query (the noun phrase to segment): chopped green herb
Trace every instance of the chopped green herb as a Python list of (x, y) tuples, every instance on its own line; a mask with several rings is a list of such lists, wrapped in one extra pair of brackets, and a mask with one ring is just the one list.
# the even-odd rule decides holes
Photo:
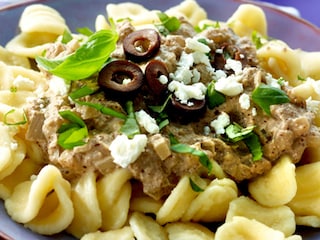
[(156, 26), (161, 34), (165, 35), (165, 36), (172, 32), (177, 31), (180, 27), (181, 24), (178, 18), (173, 16), (174, 17), (169, 17), (166, 13), (162, 12), (157, 12), (157, 14), (159, 18), (161, 23), (160, 26), (158, 23)]
[(226, 100), (225, 96), (221, 93), (215, 90), (215, 82), (213, 81), (208, 85), (207, 89), (207, 93), (206, 94), (208, 106), (210, 109), (214, 109), (213, 108), (218, 106), (226, 101)]
[(84, 35), (89, 37), (95, 33), (91, 30), (91, 29), (87, 27), (82, 27), (84, 28), (77, 28), (77, 32)]
[(256, 161), (261, 159), (263, 155), (262, 147), (258, 135), (253, 132), (254, 126), (250, 126), (245, 128), (243, 128), (238, 124), (235, 123), (230, 125), (226, 128), (226, 134), (229, 140), (233, 142), (244, 141), (250, 152), (251, 152), (253, 161)]
[(133, 138), (134, 136), (135, 135), (140, 133), (140, 129), (135, 117), (135, 115), (132, 101), (128, 101), (126, 104), (127, 113), (128, 115), (123, 126), (121, 128), (121, 132), (125, 134), (129, 138)]
[(69, 94), (69, 97), (73, 100), (80, 99), (78, 98), (84, 97), (88, 95), (90, 95), (96, 92), (97, 90), (97, 88), (93, 88), (87, 85), (87, 84), (85, 85), (84, 85), (80, 87), (74, 91)]
[(242, 128), (239, 124), (233, 123), (235, 124), (230, 124), (226, 129), (226, 134), (230, 141), (234, 142), (240, 141), (246, 138), (252, 133), (255, 126), (251, 126), (244, 128)]
[(66, 29), (63, 33), (61, 41), (63, 44), (66, 44), (73, 39), (73, 37), (71, 33), (67, 30)]
[(279, 82), (277, 83), (281, 86), (283, 86), (286, 80), (282, 77), (280, 77), (277, 82)]
[(10, 89), (11, 94), (12, 93), (16, 93), (18, 90), (18, 88), (14, 86), (11, 86)]
[(172, 151), (179, 153), (188, 153), (198, 157), (201, 164), (206, 168), (207, 168), (209, 173), (211, 173), (212, 169), (212, 163), (206, 154), (202, 151), (192, 147), (186, 144), (180, 143), (179, 144), (178, 140), (172, 135), (169, 136), (170, 139), (171, 147), (170, 147)]
[(263, 46), (262, 39), (261, 35), (256, 31), (253, 31), (251, 37), (252, 42), (253, 42), (257, 49), (261, 48)]
[(9, 115), (14, 113), (15, 111), (15, 109), (12, 109), (10, 110), (4, 114), (4, 121), (3, 119), (4, 124), (10, 126), (14, 126), (23, 125), (27, 123), (27, 118), (25, 112), (23, 112), (22, 120), (17, 122), (10, 122), (8, 119), (8, 117)]
[(117, 32), (113, 29), (111, 30), (102, 30), (97, 32), (90, 36), (86, 43), (85, 43), (80, 47), (73, 53), (69, 55), (62, 59), (47, 59), (43, 57), (39, 56), (36, 57), (36, 61), (40, 66), (53, 74), (58, 76), (67, 80), (77, 80), (84, 79), (99, 71), (102, 66), (106, 61), (109, 57), (111, 53), (115, 50), (118, 37)]
[(218, 29), (219, 28), (221, 27), (220, 24), (219, 20), (218, 22), (217, 20), (215, 24), (210, 24), (206, 23), (201, 26), (201, 27), (198, 25), (194, 27), (195, 31), (199, 33), (211, 27), (214, 28)]
[(70, 110), (66, 110), (64, 111), (60, 111), (59, 114), (61, 117), (68, 121), (67, 123), (63, 123), (59, 129), (58, 130), (59, 135), (58, 136), (58, 143), (62, 148), (67, 149), (71, 149), (77, 146), (80, 146), (85, 144), (86, 143), (84, 140), (88, 135), (88, 131), (87, 127), (85, 123), (81, 118), (71, 111)]
[(306, 78), (299, 75), (297, 77), (298, 80), (302, 81), (306, 81)]
[(272, 105), (286, 103), (290, 102), (289, 98), (285, 92), (278, 88), (263, 84), (260, 84), (252, 93), (252, 98), (253, 102), (257, 104), (260, 107), (269, 115), (271, 115), (270, 106)]
[(192, 190), (196, 192), (203, 192), (204, 190), (204, 189), (200, 187), (200, 186), (195, 183), (191, 177), (189, 177), (189, 180)]

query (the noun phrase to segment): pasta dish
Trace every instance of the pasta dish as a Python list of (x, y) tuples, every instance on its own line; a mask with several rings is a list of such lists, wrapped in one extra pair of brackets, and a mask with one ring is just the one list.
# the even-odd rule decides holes
[(94, 239), (213, 239), (217, 240), (236, 239), (303, 239), (296, 232), (296, 225), (320, 227), (320, 195), (319, 191), (320, 171), (320, 97), (319, 72), (320, 52), (309, 52), (291, 48), (286, 42), (268, 37), (265, 13), (257, 6), (243, 3), (226, 22), (208, 18), (205, 10), (195, 0), (186, 0), (166, 11), (150, 10), (137, 3), (106, 4), (106, 15), (97, 15), (94, 30), (85, 27), (72, 32), (61, 14), (45, 4), (33, 4), (24, 9), (19, 22), (20, 33), (0, 48), (0, 195), (8, 214), (13, 220), (42, 235), (53, 235), (64, 231), (79, 239), (87, 240)]

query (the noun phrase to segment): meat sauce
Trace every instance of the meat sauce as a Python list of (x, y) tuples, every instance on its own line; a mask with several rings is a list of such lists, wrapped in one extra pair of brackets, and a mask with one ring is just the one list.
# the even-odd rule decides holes
[[(270, 106), (271, 115), (267, 114), (251, 100), (252, 92), (261, 84), (267, 84), (272, 77), (259, 67), (255, 47), (249, 39), (237, 37), (228, 27), (209, 28), (199, 33), (194, 30), (193, 26), (181, 18), (181, 28), (165, 36), (160, 34), (160, 46), (156, 53), (144, 61), (139, 60), (138, 64), (143, 71), (152, 59), (163, 63), (168, 73), (164, 82), (165, 89), (160, 95), (153, 92), (146, 80), (132, 93), (112, 94), (102, 88), (97, 93), (87, 96), (83, 100), (87, 102), (98, 103), (125, 114), (125, 101), (131, 100), (135, 111), (143, 110), (156, 119), (157, 115), (149, 107), (162, 105), (169, 99), (164, 112), (170, 122), (157, 133), (150, 133), (140, 126), (141, 132), (147, 135), (148, 139), (145, 149), (135, 161), (128, 165), (134, 179), (141, 183), (144, 192), (155, 199), (159, 199), (168, 195), (182, 176), (194, 174), (214, 178), (219, 176), (209, 173), (196, 155), (172, 151), (170, 147), (170, 137), (174, 136), (179, 142), (203, 151), (209, 159), (216, 162), (225, 176), (240, 182), (259, 176), (269, 170), (281, 155), (289, 154), (295, 164), (299, 162), (306, 148), (312, 145), (311, 139), (319, 139), (319, 131), (313, 124), (313, 113), (306, 111), (305, 102), (295, 97), (285, 84), (278, 86), (290, 97), (290, 102)], [(80, 176), (86, 171), (93, 168), (100, 174), (106, 174), (121, 166), (115, 164), (109, 147), (120, 131), (125, 120), (104, 114), (93, 108), (77, 104), (70, 99), (67, 94), (57, 95), (50, 88), (44, 96), (30, 103), (27, 113), (30, 124), (27, 133), (27, 139), (38, 143), (47, 162), (55, 165), (60, 168), (65, 178), (71, 180)], [(236, 78), (236, 87), (241, 87), (241, 93), (225, 95), (225, 101), (217, 106), (209, 108), (205, 98), (198, 99), (192, 98), (183, 103), (169, 87), (179, 74), (191, 74), (190, 82), (183, 85), (201, 84), (206, 87), (219, 75), (223, 75), (226, 80), (230, 75)], [(75, 113), (87, 124), (89, 135), (85, 145), (63, 150), (58, 144), (58, 129), (64, 121), (58, 112), (67, 109)], [(224, 133), (219, 133), (218, 129), (209, 125), (222, 114), (228, 115), (229, 123), (236, 123), (243, 128), (254, 126), (254, 131), (260, 142), (263, 154), (259, 160), (253, 160), (252, 152), (243, 141), (233, 142), (227, 141)], [(116, 50), (111, 54), (111, 59), (120, 60), (128, 60), (123, 44), (127, 36), (136, 30), (127, 20), (117, 24), (119, 37)], [(46, 57), (53, 58), (75, 51), (77, 43), (69, 45), (53, 44)], [(189, 39), (205, 40), (205, 47), (211, 48), (208, 53), (196, 60), (196, 51), (190, 47)], [(193, 54), (193, 65), (186, 71), (180, 71), (185, 63), (182, 59)], [(240, 69), (234, 66), (228, 67), (228, 58), (240, 65)], [(247, 105), (243, 106), (245, 96), (248, 96)], [(97, 82), (98, 77), (94, 76), (92, 81)], [(49, 81), (53, 77), (48, 73)], [(167, 74), (159, 73), (159, 77)], [(73, 88), (78, 87), (74, 83)]]

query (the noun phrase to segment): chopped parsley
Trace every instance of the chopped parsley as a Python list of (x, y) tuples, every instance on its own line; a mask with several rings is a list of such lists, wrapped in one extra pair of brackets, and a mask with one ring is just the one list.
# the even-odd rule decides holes
[(127, 117), (124, 124), (121, 128), (121, 132), (125, 134), (128, 138), (133, 138), (134, 136), (135, 135), (140, 133), (140, 129), (136, 119), (135, 116), (133, 105), (133, 103), (132, 101), (128, 101), (126, 104), (126, 108), (128, 116)]
[(211, 109), (218, 106), (226, 101), (225, 95), (215, 90), (215, 82), (213, 81), (208, 85), (207, 89), (207, 93), (206, 94), (208, 107)]
[(20, 121), (15, 122), (11, 122), (8, 120), (8, 116), (14, 113), (15, 111), (15, 109), (12, 109), (10, 110), (4, 114), (4, 121), (3, 119), (4, 124), (10, 126), (14, 126), (23, 125), (27, 123), (27, 118), (25, 112), (23, 112), (22, 120)]
[(166, 13), (158, 11), (157, 14), (161, 23), (162, 24), (156, 24), (156, 26), (160, 33), (164, 35), (165, 36), (173, 32), (177, 31), (180, 27), (181, 23), (177, 17), (169, 17)]

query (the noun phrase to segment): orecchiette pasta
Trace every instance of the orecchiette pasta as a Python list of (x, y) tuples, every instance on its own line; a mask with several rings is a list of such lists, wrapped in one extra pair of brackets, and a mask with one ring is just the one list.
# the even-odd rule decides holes
[(31, 180), (22, 182), (15, 187), (12, 195), (5, 200), (5, 206), (10, 216), (16, 221), (24, 224), (31, 229), (42, 234), (52, 234), (57, 233), (65, 229), (71, 222), (74, 216), (73, 205), (71, 199), (71, 188), (70, 183), (63, 178), (59, 170), (55, 167), (51, 165), (44, 166), (36, 177), (35, 175)]

